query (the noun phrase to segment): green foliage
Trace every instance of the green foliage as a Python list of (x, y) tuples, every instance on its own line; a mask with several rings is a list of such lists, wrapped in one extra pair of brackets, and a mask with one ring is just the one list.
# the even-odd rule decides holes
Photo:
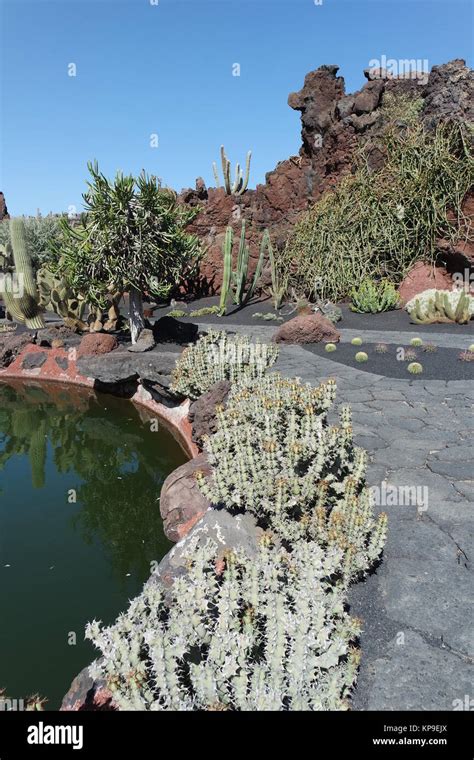
[(192, 311), (190, 314), (191, 317), (197, 317), (209, 315), (215, 315), (219, 314), (220, 310), (218, 306), (213, 306), (209, 307), (203, 307), (199, 309)]
[(370, 278), (365, 278), (357, 288), (353, 288), (351, 292), (351, 300), (352, 298), (351, 310), (356, 312), (365, 313), (378, 313), (393, 309), (398, 305), (399, 300), (399, 296), (394, 284), (386, 280), (377, 281)]
[(175, 394), (193, 399), (197, 398), (219, 380), (229, 380), (234, 383), (244, 383), (263, 376), (267, 368), (273, 365), (278, 355), (278, 348), (273, 345), (258, 342), (252, 343), (247, 336), (239, 336), (229, 337), (226, 332), (208, 331), (210, 332), (186, 348), (177, 361), (172, 377), (170, 389)]
[(360, 656), (353, 644), (360, 631), (360, 621), (347, 616), (342, 595), (330, 580), (338, 570), (342, 552), (335, 549), (325, 553), (314, 543), (302, 543), (289, 554), (285, 549), (270, 546), (268, 539), (261, 542), (257, 556), (250, 559), (241, 551), (223, 550), (211, 539), (202, 546), (191, 544), (186, 555), (187, 576), (176, 579), (170, 589), (165, 590), (152, 580), (113, 626), (101, 629), (97, 621), (88, 625), (86, 635), (101, 652), (102, 658), (90, 668), (91, 677), (105, 679), (118, 707), (125, 710), (181, 711), (198, 710), (236, 710), (243, 711), (347, 709), (347, 700), (354, 682)]
[(316, 388), (303, 384), (297, 379), (284, 379), (275, 373), (268, 375), (249, 385), (234, 389), (229, 396), (225, 409), (217, 408), (218, 431), (205, 442), (205, 449), (213, 469), (210, 478), (198, 473), (198, 483), (205, 497), (214, 505), (223, 506), (231, 512), (251, 512), (263, 529), (271, 531), (288, 545), (293, 546), (302, 540), (316, 541), (327, 551), (342, 550), (340, 573), (345, 583), (365, 572), (379, 555), (383, 545), (386, 527), (386, 517), (373, 518), (369, 495), (364, 486), (367, 454), (353, 443), (350, 408), (342, 407), (339, 426), (328, 426), (327, 415), (335, 399), (336, 384), (330, 380)]
[[(248, 151), (246, 161), (246, 171), (245, 178), (239, 164), (236, 165), (235, 178), (233, 184), (231, 178), (231, 164), (225, 153), (224, 145), (220, 148), (222, 169), (224, 180), (224, 186), (227, 194), (242, 195), (247, 189), (249, 179), (251, 156), (251, 151)], [(213, 161), (213, 169), (217, 189), (220, 185), (217, 164)]]
[(37, 282), (39, 294), (39, 302), (43, 309), (53, 311), (62, 317), (66, 324), (79, 332), (88, 330), (88, 325), (83, 320), (86, 304), (84, 298), (81, 294), (76, 295), (67, 283), (64, 277), (57, 277), (45, 267), (41, 267), (37, 273)]
[(433, 289), (429, 289), (417, 295), (406, 304), (406, 309), (410, 315), (411, 321), (418, 324), (450, 323), (468, 324), (474, 313), (474, 298), (464, 290), (458, 291), (449, 291)]
[[(464, 221), (461, 204), (472, 183), (473, 160), (464, 126), (456, 124), (440, 124), (434, 132), (425, 131), (420, 122), (403, 127), (390, 121), (377, 139), (371, 140), (371, 147), (380, 149), (385, 158), (382, 167), (375, 171), (368, 165), (366, 149), (363, 145), (357, 154), (354, 174), (349, 175), (333, 190), (329, 191), (304, 215), (291, 234), (284, 251), (279, 254), (282, 268), (291, 271), (290, 284), (310, 296), (318, 292), (324, 297), (336, 301), (349, 295), (353, 288), (358, 288), (366, 277), (387, 278), (397, 285), (410, 268), (419, 260), (433, 261), (436, 254), (436, 241), (439, 237), (455, 239)], [(453, 211), (459, 222), (458, 228), (449, 222), (448, 211)]]
[[(26, 236), (25, 224), (23, 218), (13, 218), (9, 220), (10, 236), (10, 241), (4, 249), (4, 274), (9, 276), (1, 277), (2, 289), (1, 293), (6, 309), (16, 321), (31, 329), (39, 329), (45, 326), (39, 303), (39, 298)], [(15, 287), (11, 287), (13, 282), (12, 273), (16, 279)]]
[(179, 318), (187, 316), (187, 312), (185, 310), (181, 309), (174, 309), (170, 311), (169, 311), (166, 316), (177, 318)]
[(233, 227), (227, 227), (223, 245), (223, 255), (224, 263), (219, 310), (220, 316), (225, 313), (228, 296), (232, 293), (234, 303), (240, 306), (244, 306), (252, 298), (261, 275), (266, 249), (270, 243), (269, 233), (266, 229), (261, 240), (259, 256), (253, 277), (247, 288), (247, 282), (249, 278), (249, 259), (250, 255), (249, 248), (245, 241), (246, 220), (242, 220), (241, 232), (235, 270), (233, 270), (232, 260), (233, 250)]
[(260, 312), (256, 312), (252, 314), (252, 318), (257, 318), (262, 319), (265, 321), (283, 321), (283, 318), (271, 312), (264, 313)]
[[(61, 237), (61, 217), (49, 215), (47, 216), (27, 217), (22, 217), (25, 231), (26, 242), (31, 258), (32, 265), (35, 270), (49, 261), (54, 257), (53, 251), (55, 245), (59, 244)], [(10, 228), (7, 220), (0, 223), (0, 247), (8, 245), (11, 241)]]
[(99, 172), (97, 163), (88, 163), (91, 178), (84, 199), (87, 212), (80, 226), (72, 228), (63, 221), (62, 238), (57, 248), (58, 261), (54, 272), (59, 276), (64, 276), (73, 290), (84, 295), (87, 301), (102, 308), (106, 306), (108, 293), (115, 292), (146, 291), (156, 296), (165, 298), (180, 279), (194, 264), (200, 252), (200, 244), (197, 237), (185, 232), (186, 225), (199, 213), (199, 209), (189, 209), (177, 203), (176, 193), (162, 187), (158, 179), (143, 172), (136, 178), (118, 173), (112, 182)]

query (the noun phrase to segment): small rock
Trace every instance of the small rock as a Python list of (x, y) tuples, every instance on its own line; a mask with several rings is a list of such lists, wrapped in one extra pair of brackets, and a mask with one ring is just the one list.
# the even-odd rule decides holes
[(111, 352), (118, 346), (118, 342), (115, 336), (103, 333), (91, 333), (84, 336), (77, 351), (77, 357), (106, 354)]
[(217, 427), (216, 406), (225, 404), (227, 398), (231, 388), (231, 382), (226, 380), (222, 380), (212, 385), (210, 389), (191, 404), (188, 414), (189, 421), (193, 423), (192, 432), (192, 441), (202, 448), (203, 436), (215, 434)]
[(46, 352), (36, 352), (34, 353), (29, 353), (23, 358), (22, 365), (22, 369), (29, 370), (39, 368), (43, 366), (46, 361), (48, 356)]
[(138, 339), (136, 343), (131, 345), (127, 347), (127, 350), (131, 352), (135, 352), (139, 353), (148, 351), (154, 348), (156, 344), (153, 335), (153, 331), (149, 329), (145, 328), (141, 332)]
[(333, 323), (320, 314), (316, 313), (315, 314), (298, 316), (290, 320), (281, 326), (276, 333), (273, 340), (278, 343), (302, 344), (324, 342), (338, 342), (340, 339), (340, 332), (334, 327)]

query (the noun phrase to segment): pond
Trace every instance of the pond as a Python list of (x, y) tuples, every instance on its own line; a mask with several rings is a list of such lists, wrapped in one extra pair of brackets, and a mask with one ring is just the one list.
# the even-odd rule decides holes
[(150, 413), (135, 407), (132, 403), (75, 386), (27, 385), (19, 383), (0, 386), (0, 686), (10, 699), (24, 699), (35, 692), (48, 699), (45, 709), (57, 709), (74, 676), (98, 655), (90, 643), (84, 640), (84, 625), (94, 618), (110, 624), (142, 587), (150, 573), (152, 561), (159, 561), (171, 546), (163, 532), (158, 500), (163, 479), (175, 468), (186, 461), (185, 454), (168, 430), (150, 419)]

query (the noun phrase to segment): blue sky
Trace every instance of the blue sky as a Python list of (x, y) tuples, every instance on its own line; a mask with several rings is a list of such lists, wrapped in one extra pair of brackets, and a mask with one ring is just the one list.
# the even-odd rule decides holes
[[(96, 158), (102, 171), (111, 176), (117, 169), (137, 174), (143, 167), (176, 189), (192, 186), (199, 175), (212, 185), (212, 161), (217, 159), (222, 142), (232, 162), (243, 161), (249, 148), (253, 153), (250, 187), (254, 187), (278, 161), (298, 152), (300, 145), (300, 116), (286, 105), (289, 92), (302, 88), (305, 73), (325, 63), (338, 63), (348, 93), (364, 85), (363, 70), (374, 57), (427, 59), (430, 67), (459, 56), (472, 65), (472, 3), (462, 0), (323, 0), (320, 6), (312, 0), (157, 0), (89, 0), (1, 0), (1, 123), (0, 189), (4, 191), (10, 213), (17, 214), (80, 209), (87, 176), (86, 161)], [(158, 148), (150, 147), (151, 134), (158, 134)], [(232, 76), (232, 65), (240, 63), (240, 77)], [(76, 65), (76, 77), (68, 76), (68, 64)]]

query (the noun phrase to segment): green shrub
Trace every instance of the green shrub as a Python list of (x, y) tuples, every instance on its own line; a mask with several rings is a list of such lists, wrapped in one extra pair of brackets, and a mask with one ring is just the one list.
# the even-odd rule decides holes
[(356, 154), (354, 173), (344, 178), (335, 189), (329, 191), (303, 216), (292, 232), (283, 251), (279, 255), (281, 268), (292, 272), (289, 284), (309, 296), (317, 294), (333, 301), (338, 301), (360, 285), (366, 277), (387, 278), (397, 285), (418, 260), (433, 261), (436, 255), (438, 237), (453, 239), (459, 234), (459, 228), (449, 222), (448, 213), (452, 209), (461, 226), (465, 218), (461, 209), (461, 204), (472, 183), (472, 156), (463, 125), (440, 124), (434, 132), (425, 131), (420, 122), (403, 128), (390, 122), (377, 139), (371, 140), (371, 147), (380, 149), (386, 159), (382, 167), (375, 172), (369, 167), (364, 145)]
[(396, 308), (399, 301), (399, 296), (394, 284), (386, 280), (376, 281), (370, 278), (363, 280), (357, 288), (353, 288), (351, 292), (351, 300), (352, 298), (351, 310), (356, 312), (365, 313), (375, 313), (382, 312)]
[(264, 711), (275, 710), (347, 710), (347, 700), (356, 676), (360, 655), (352, 644), (360, 632), (360, 622), (346, 614), (343, 596), (330, 580), (338, 571), (342, 553), (336, 549), (325, 553), (314, 543), (301, 543), (291, 554), (262, 542), (257, 556), (250, 559), (240, 551), (225, 550), (209, 540), (204, 546), (190, 545), (187, 555), (187, 575), (176, 579), (170, 589), (163, 590), (152, 580), (113, 626), (101, 629), (97, 622), (88, 625), (86, 635), (101, 652), (102, 658), (89, 668), (92, 677), (105, 679), (118, 709), (165, 711), (214, 710)]
[(273, 365), (278, 355), (278, 349), (275, 345), (251, 341), (247, 336), (229, 337), (226, 332), (211, 331), (196, 342), (185, 349), (179, 358), (172, 375), (171, 391), (176, 394), (193, 399), (197, 398), (220, 380), (229, 380), (235, 383), (247, 383), (264, 375), (267, 368)]

